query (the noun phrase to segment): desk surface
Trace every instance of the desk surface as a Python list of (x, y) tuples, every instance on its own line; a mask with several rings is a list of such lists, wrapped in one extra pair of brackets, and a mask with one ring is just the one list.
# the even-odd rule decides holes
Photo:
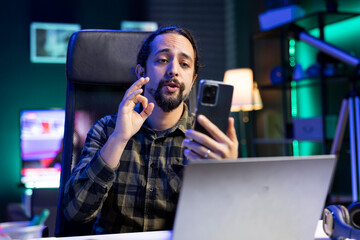
[(153, 231), (152, 232), (148, 232), (126, 233), (114, 234), (94, 235), (84, 236), (66, 237), (54, 238), (56, 237), (44, 238), (42, 239), (47, 240), (54, 239), (59, 240), (111, 240), (162, 240), (171, 240), (172, 238), (172, 231)]
[[(82, 236), (74, 237), (52, 238), (45, 238), (43, 239), (70, 240), (114, 240), (126, 240), (171, 240), (172, 238), (172, 231), (152, 231), (154, 232), (149, 232), (129, 233), (115, 234), (97, 235), (85, 236), (87, 237)], [(314, 237), (315, 240), (330, 240), (324, 232), (322, 226), (322, 222), (321, 219), (318, 223)]]

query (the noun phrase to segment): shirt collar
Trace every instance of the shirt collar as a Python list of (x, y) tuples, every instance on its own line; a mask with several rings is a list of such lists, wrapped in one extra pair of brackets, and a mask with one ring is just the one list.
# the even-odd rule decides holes
[[(172, 127), (169, 129), (169, 133), (176, 131), (178, 129), (185, 134), (186, 130), (192, 128), (194, 119), (194, 115), (193, 114), (189, 114), (189, 110), (188, 109), (187, 104), (184, 103), (184, 107), (183, 112), (179, 120), (176, 124), (176, 125)], [(139, 103), (135, 106), (134, 110), (139, 113), (141, 112), (142, 108), (141, 103)], [(152, 130), (147, 123), (148, 122), (145, 122), (142, 127)]]

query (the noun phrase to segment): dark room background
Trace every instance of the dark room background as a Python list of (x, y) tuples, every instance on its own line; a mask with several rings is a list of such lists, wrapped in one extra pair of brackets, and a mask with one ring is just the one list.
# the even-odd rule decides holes
[[(66, 83), (65, 64), (30, 63), (30, 22), (79, 23), (82, 29), (120, 29), (121, 20), (146, 21), (156, 21), (159, 25), (178, 24), (189, 28), (197, 38), (200, 46), (200, 54), (204, 68), (200, 73), (199, 79), (204, 78), (222, 80), (225, 70), (232, 68), (250, 67), (251, 61), (250, 40), (252, 34), (259, 32), (258, 14), (265, 11), (265, 0), (173, 0), (169, 1), (153, 0), (104, 0), (100, 1), (94, 0), (35, 0), (7, 1), (1, 0), (0, 5), (0, 22), (2, 34), (0, 40), (0, 106), (1, 110), (0, 131), (0, 221), (6, 220), (6, 205), (11, 202), (21, 202), (21, 195), (24, 189), (20, 184), (20, 172), (21, 168), (19, 134), (19, 113), (21, 109), (32, 109), (65, 108)], [(325, 9), (325, 1), (317, 1), (307, 0), (298, 2), (308, 13)], [(360, 12), (360, 3), (355, 0), (339, 1), (339, 11)]]

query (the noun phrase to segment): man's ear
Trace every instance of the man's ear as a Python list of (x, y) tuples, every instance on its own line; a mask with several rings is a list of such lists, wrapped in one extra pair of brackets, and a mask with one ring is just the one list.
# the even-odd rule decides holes
[(145, 77), (145, 69), (139, 64), (137, 64), (135, 71), (137, 78), (138, 79), (142, 78), (140, 77)]
[(198, 74), (195, 74), (193, 78), (192, 84), (191, 87), (191, 89), (196, 81), (197, 75)]

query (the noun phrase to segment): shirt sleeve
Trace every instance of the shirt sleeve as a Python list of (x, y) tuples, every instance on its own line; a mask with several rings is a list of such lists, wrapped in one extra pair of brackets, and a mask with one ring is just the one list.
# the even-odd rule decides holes
[(106, 117), (99, 120), (91, 129), (88, 134), (81, 156), (81, 160), (74, 168), (64, 190), (64, 200), (63, 204), (65, 216), (70, 220), (81, 222), (88, 222), (95, 218), (102, 206), (106, 198), (115, 178), (115, 170), (106, 165), (100, 155), (100, 150), (108, 139), (109, 133), (109, 121), (111, 124), (111, 117)]

